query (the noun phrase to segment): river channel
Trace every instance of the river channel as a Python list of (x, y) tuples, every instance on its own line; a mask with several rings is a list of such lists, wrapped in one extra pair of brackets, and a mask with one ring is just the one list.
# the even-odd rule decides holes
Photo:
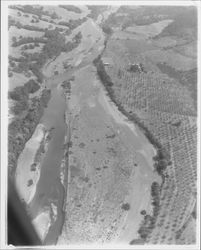
[[(61, 168), (60, 168), (64, 153), (64, 147), (65, 137), (69, 128), (65, 121), (65, 115), (68, 105), (60, 87), (62, 82), (71, 78), (79, 70), (84, 78), (83, 82), (87, 84), (87, 80), (89, 77), (90, 84), (86, 87), (92, 89), (86, 92), (83, 83), (79, 85), (73, 95), (79, 94), (80, 103), (84, 102), (84, 98), (89, 99), (91, 104), (90, 95), (93, 91), (94, 86), (93, 82), (97, 81), (92, 65), (92, 61), (96, 58), (100, 51), (104, 46), (104, 37), (98, 25), (89, 19), (84, 25), (83, 38), (80, 46), (76, 49), (66, 56), (66, 58), (73, 58), (73, 70), (55, 76), (47, 77), (46, 82), (47, 87), (51, 89), (51, 98), (45, 111), (40, 123), (44, 125), (47, 130), (53, 128), (52, 137), (48, 145), (48, 149), (41, 164), (40, 178), (37, 184), (35, 195), (31, 203), (29, 204), (32, 216), (35, 218), (46, 210), (49, 211), (50, 222), (48, 226), (48, 231), (44, 240), (44, 244), (49, 245), (56, 244), (61, 234), (65, 219), (64, 203), (67, 199), (65, 190), (68, 186), (65, 187), (61, 182), (60, 175)], [(145, 203), (141, 202), (140, 197), (150, 197), (150, 186), (153, 180), (158, 178), (155, 173), (154, 175), (151, 167), (154, 150), (152, 146), (147, 140), (140, 130), (126, 120), (119, 112), (106, 94), (104, 89), (101, 83), (98, 87), (99, 91), (96, 97), (97, 107), (97, 114), (105, 119), (113, 119), (112, 123), (123, 128), (118, 129), (121, 133), (121, 138), (122, 142), (129, 145), (128, 147), (132, 148), (140, 152), (138, 157), (144, 167), (137, 171), (137, 175), (142, 183), (136, 180), (135, 189), (135, 196), (129, 194), (127, 199), (133, 200), (138, 195), (136, 205), (132, 202), (134, 208), (123, 221), (128, 225), (121, 225), (127, 229), (123, 232), (119, 229), (121, 231), (115, 240), (124, 239), (131, 240), (127, 236), (132, 226), (132, 218)], [(68, 180), (68, 163), (66, 163), (65, 180)], [(139, 139), (139, 143), (135, 142)], [(137, 220), (139, 224), (140, 218)], [(84, 93), (87, 93), (85, 98)], [(84, 108), (87, 108), (84, 103)], [(93, 115), (91, 118), (93, 122)], [(91, 105), (93, 106), (93, 100)], [(82, 98), (80, 97), (83, 93)]]
[(56, 76), (55, 75), (46, 79), (46, 86), (51, 89), (51, 98), (45, 111), (40, 123), (44, 125), (47, 130), (53, 128), (52, 137), (48, 145), (48, 150), (41, 164), (40, 178), (37, 185), (35, 196), (30, 205), (30, 209), (33, 217), (35, 217), (47, 208), (47, 210), (51, 211), (51, 204), (55, 205), (57, 212), (57, 220), (50, 223), (48, 232), (44, 240), (44, 244), (49, 245), (56, 244), (59, 235), (61, 234), (62, 226), (64, 222), (64, 213), (63, 209), (65, 197), (65, 189), (60, 180), (60, 173), (61, 169), (60, 167), (64, 152), (64, 140), (68, 127), (65, 121), (65, 113), (68, 108), (62, 91), (59, 87), (62, 82), (71, 78), (74, 72), (80, 68), (92, 62), (97, 56), (100, 53), (98, 49), (103, 47), (104, 37), (100, 29), (93, 21), (89, 20), (84, 25), (84, 32), (82, 32), (83, 38), (81, 43), (77, 49), (67, 55), (66, 58), (73, 58), (75, 67), (68, 72), (60, 74)]

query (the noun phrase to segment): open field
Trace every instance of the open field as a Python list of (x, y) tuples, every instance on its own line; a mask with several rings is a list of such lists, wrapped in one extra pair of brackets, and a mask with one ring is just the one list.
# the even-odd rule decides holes
[[(16, 73), (14, 71), (13, 75), (14, 76), (10, 78), (9, 81), (9, 88), (11, 91), (18, 86), (23, 86), (29, 79), (30, 81), (30, 77), (26, 77), (24, 74)], [(32, 74), (31, 73), (31, 78), (34, 79), (35, 77), (34, 78)]]
[[(69, 105), (70, 109), (66, 116), (67, 118), (67, 123), (71, 130), (70, 136), (68, 181), (66, 207), (65, 205), (66, 218), (63, 231), (58, 244), (79, 244), (77, 243), (87, 244), (96, 242), (101, 243), (107, 243), (114, 242), (125, 243), (132, 240), (133, 236), (137, 234), (137, 230), (142, 218), (140, 211), (144, 209), (147, 211), (151, 211), (150, 196), (150, 185), (155, 180), (160, 182), (160, 178), (157, 174), (153, 172), (153, 156), (155, 152), (154, 148), (148, 144), (145, 138), (139, 132), (138, 128), (127, 120), (121, 113), (101, 88), (100, 82), (95, 78), (95, 74), (92, 67), (85, 67), (77, 73), (74, 80), (71, 84), (69, 100)], [(129, 204), (129, 209), (124, 208), (123, 204)], [(136, 138), (139, 137), (141, 138), (137, 144)]]
[(21, 28), (21, 29), (16, 28), (18, 27), (12, 26), (11, 26), (9, 30), (10, 30), (9, 35), (9, 43), (11, 47), (12, 42), (12, 38), (15, 37), (17, 38), (17, 40), (21, 37), (19, 36), (26, 37), (31, 37), (33, 38), (38, 37), (42, 37), (44, 34), (44, 32), (37, 31), (33, 31)]
[(82, 10), (81, 11), (80, 13), (76, 13), (72, 11), (68, 11), (68, 10), (63, 8), (59, 6), (58, 7), (56, 6), (44, 6), (44, 10), (48, 11), (50, 13), (54, 13), (54, 12), (58, 15), (59, 19), (59, 21), (69, 21), (71, 18), (71, 20), (75, 20), (81, 18), (86, 17), (90, 11), (85, 7), (87, 6), (81, 6), (77, 7)]
[(196, 67), (197, 65), (196, 60), (192, 58), (186, 57), (174, 51), (168, 50), (170, 51), (153, 50), (151, 51), (145, 52), (144, 55), (149, 59), (155, 63), (159, 62), (162, 63), (166, 62), (169, 65), (178, 70), (182, 70), (184, 71), (192, 69)]
[(142, 34), (146, 37), (149, 38), (149, 37), (153, 37), (161, 33), (163, 29), (169, 25), (173, 20), (165, 20), (154, 23), (153, 23), (149, 25), (139, 26), (136, 25), (132, 26), (126, 28), (126, 31), (133, 33)]

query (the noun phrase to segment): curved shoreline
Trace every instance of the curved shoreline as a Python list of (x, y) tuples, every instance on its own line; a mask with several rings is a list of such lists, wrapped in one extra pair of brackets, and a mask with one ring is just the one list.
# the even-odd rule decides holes
[[(155, 161), (153, 159), (157, 154), (156, 148), (150, 142), (146, 136), (140, 128), (139, 125), (132, 121), (122, 112), (119, 109), (115, 102), (111, 99), (109, 94), (103, 83), (103, 87), (101, 90), (99, 97), (99, 101), (106, 111), (107, 112), (112, 116), (115, 121), (123, 126), (127, 126), (131, 132), (136, 136), (134, 137), (139, 137), (139, 132), (144, 137), (143, 140), (148, 142), (147, 146), (143, 145), (143, 149), (136, 151), (143, 155), (145, 159), (146, 159), (151, 171), (154, 172), (154, 163)], [(133, 214), (130, 219), (130, 215), (127, 219), (128, 220), (127, 225), (131, 224), (131, 229), (133, 230), (127, 229), (127, 232), (123, 234), (120, 238), (118, 237), (115, 239), (115, 243), (120, 244), (118, 243), (126, 242), (125, 239), (130, 237), (128, 236), (131, 235), (132, 230), (134, 231), (136, 232), (136, 234), (132, 234), (133, 238), (138, 238), (137, 234), (136, 230), (140, 228), (143, 221), (139, 221), (139, 225), (133, 224), (132, 220), (132, 216), (136, 216), (134, 212), (132, 212)], [(137, 172), (134, 174), (133, 181), (133, 185), (135, 186), (134, 190), (138, 189), (138, 180), (140, 176)], [(148, 208), (147, 212), (152, 215), (154, 212), (154, 205), (153, 207), (149, 201), (147, 208)], [(133, 194), (130, 194), (132, 198), (130, 199), (134, 201), (134, 204), (136, 204), (136, 200), (137, 196), (135, 196), (133, 192)], [(160, 176), (158, 175), (156, 179), (152, 181), (156, 181), (161, 184), (162, 181)], [(149, 192), (150, 201), (154, 198), (151, 194), (151, 192)]]
[[(40, 149), (41, 146), (45, 141), (47, 135), (45, 129), (45, 128), (42, 124), (38, 124), (35, 131), (32, 136), (26, 143), (24, 148), (18, 160), (15, 176), (16, 187), (22, 199), (28, 204), (31, 202), (35, 194), (38, 181), (40, 177), (40, 158), (42, 157), (42, 153)], [(28, 183), (26, 186), (25, 183), (27, 181), (31, 183), (31, 179), (32, 180), (32, 184), (28, 186)], [(27, 166), (31, 166), (34, 165), (34, 170), (30, 168), (29, 170)], [(27, 155), (29, 156), (27, 159)]]

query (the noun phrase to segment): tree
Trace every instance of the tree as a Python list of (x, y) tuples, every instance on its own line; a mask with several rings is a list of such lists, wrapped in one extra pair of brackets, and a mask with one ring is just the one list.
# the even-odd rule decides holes
[(52, 20), (53, 19), (57, 19), (58, 17), (59, 16), (55, 13), (57, 12), (53, 12), (51, 15)]
[(15, 43), (17, 42), (17, 39), (14, 35), (12, 38), (12, 42)]
[(124, 210), (128, 211), (130, 208), (130, 204), (129, 203), (126, 203), (122, 204), (121, 208)]
[(111, 35), (113, 32), (112, 28), (111, 28), (107, 25), (106, 25), (102, 26), (102, 28), (103, 32), (107, 34), (107, 35)]
[(146, 212), (147, 211), (143, 210), (140, 212), (142, 215), (146, 215)]

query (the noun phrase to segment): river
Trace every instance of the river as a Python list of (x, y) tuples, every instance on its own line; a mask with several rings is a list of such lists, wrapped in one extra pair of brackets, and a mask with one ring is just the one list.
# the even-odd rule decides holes
[[(35, 218), (46, 211), (47, 217), (49, 215), (48, 232), (43, 232), (43, 235), (45, 235), (44, 244), (49, 245), (56, 244), (59, 235), (61, 234), (62, 226), (64, 222), (64, 213), (63, 209), (65, 197), (65, 188), (62, 184), (60, 179), (61, 163), (64, 153), (64, 140), (68, 127), (65, 122), (65, 113), (68, 107), (62, 92), (61, 88), (59, 88), (60, 84), (65, 80), (70, 79), (75, 71), (93, 61), (100, 52), (97, 48), (103, 48), (104, 37), (100, 29), (92, 20), (89, 20), (76, 30), (77, 33), (81, 29), (83, 38), (81, 43), (78, 48), (69, 53), (65, 57), (65, 59), (73, 59), (69, 62), (76, 67), (75, 68), (66, 73), (57, 74), (47, 78), (45, 83), (48, 88), (51, 88), (51, 98), (40, 122), (47, 129), (55, 128), (53, 130), (52, 137), (48, 145), (48, 150), (41, 164), (41, 169), (40, 178), (37, 184), (36, 192), (34, 198), (30, 204), (30, 210), (33, 218)], [(53, 211), (52, 210), (52, 204), (56, 209), (56, 220), (52, 220)], [(35, 226), (40, 228), (41, 219), (39, 219)], [(67, 178), (67, 171), (64, 173), (66, 174), (65, 179)], [(51, 69), (53, 65), (49, 65)], [(68, 167), (66, 163), (66, 169)]]
[[(139, 129), (132, 124), (121, 114), (110, 100), (101, 84), (96, 78), (95, 68), (92, 66), (92, 62), (100, 52), (104, 45), (104, 37), (98, 25), (90, 19), (79, 28), (82, 32), (83, 38), (79, 47), (66, 55), (66, 57), (74, 67), (71, 71), (54, 76), (48, 75), (45, 85), (52, 90), (51, 98), (40, 122), (47, 129), (54, 128), (51, 139), (48, 145), (48, 149), (41, 164), (40, 178), (37, 184), (35, 196), (29, 206), (34, 223), (39, 231), (44, 219), (46, 223), (43, 229), (44, 242), (44, 244), (49, 245), (59, 243), (66, 240), (64, 234), (69, 232), (69, 236), (73, 233), (69, 231), (66, 221), (68, 215), (69, 197), (66, 197), (65, 187), (73, 200), (73, 192), (70, 187), (69, 170), (68, 161), (66, 164), (64, 180), (64, 186), (61, 182), (60, 176), (61, 172), (61, 164), (64, 154), (64, 149), (65, 137), (68, 133), (70, 128), (65, 122), (65, 115), (69, 108), (69, 104), (65, 99), (60, 86), (63, 81), (69, 79), (74, 75), (76, 80), (72, 83), (77, 87), (73, 87), (72, 94), (77, 100), (77, 104), (85, 117), (80, 116), (83, 121), (88, 118), (86, 123), (88, 127), (86, 133), (90, 133), (89, 129), (97, 126), (95, 131), (107, 130), (106, 123), (113, 128), (119, 141), (124, 145), (122, 150), (128, 149), (130, 158), (135, 150), (136, 158), (142, 167), (137, 169), (134, 173), (131, 169), (133, 178), (129, 179), (132, 188), (126, 192), (121, 200), (125, 200), (131, 204), (132, 208), (122, 219), (119, 223), (116, 234), (114, 234), (113, 241), (118, 242), (129, 242), (135, 234), (140, 222), (141, 217), (137, 215), (140, 209), (149, 207), (150, 203), (150, 185), (154, 180), (158, 180), (158, 176), (153, 172), (152, 165), (152, 158), (154, 154), (154, 149)], [(91, 178), (95, 178), (93, 173), (92, 167), (88, 167), (88, 169), (85, 173), (85, 179), (87, 172)], [(101, 190), (98, 190), (96, 195), (95, 199), (101, 195)], [(108, 191), (111, 187), (102, 183)], [(75, 239), (69, 240), (65, 242), (72, 243)], [(69, 102), (72, 106), (73, 97)], [(83, 214), (78, 215), (79, 220)], [(51, 70), (46, 69), (46, 72), (51, 72)], [(88, 191), (93, 193), (93, 188)], [(122, 185), (126, 186), (126, 180)], [(98, 224), (95, 229), (99, 230)], [(135, 217), (134, 222), (131, 220)], [(56, 64), (55, 60), (52, 64)], [(121, 191), (121, 187), (117, 191)], [(61, 237), (58, 243), (60, 235)]]

